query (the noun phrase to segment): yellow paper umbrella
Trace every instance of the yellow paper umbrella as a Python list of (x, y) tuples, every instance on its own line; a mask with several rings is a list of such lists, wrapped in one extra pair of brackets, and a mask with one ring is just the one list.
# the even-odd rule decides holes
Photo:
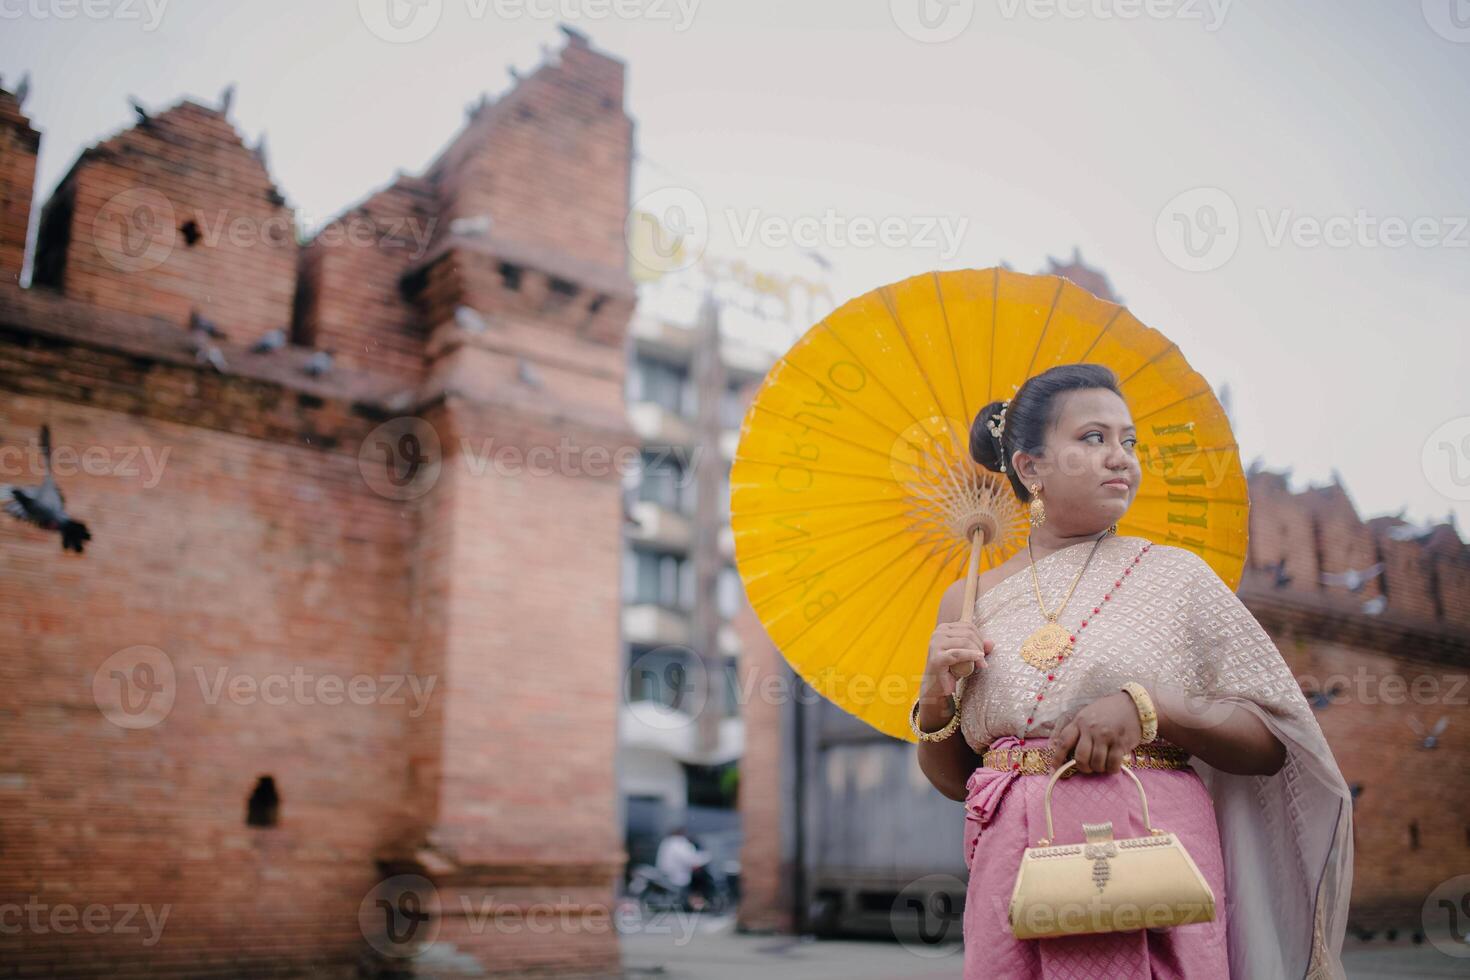
[(918, 691), (940, 598), (949, 584), (968, 576), (967, 616), (978, 570), (995, 566), (1026, 545), (1027, 519), (1006, 478), (973, 462), (968, 451), (971, 421), (989, 401), (1010, 397), (1023, 381), (1059, 363), (1105, 364), (1116, 373), (1137, 428), (1142, 484), (1118, 532), (1191, 549), (1204, 558), (1233, 589), (1240, 580), (1247, 537), (1248, 503), (1245, 477), (1227, 417), (1207, 381), (1190, 367), (1176, 345), (1126, 311), (1063, 278), (988, 269), (927, 273), (873, 290), (846, 303), (811, 328), (769, 371), (745, 416), (730, 478), (735, 560), (750, 603), (774, 643), (799, 675), (823, 696), (886, 734), (914, 742), (907, 716)]

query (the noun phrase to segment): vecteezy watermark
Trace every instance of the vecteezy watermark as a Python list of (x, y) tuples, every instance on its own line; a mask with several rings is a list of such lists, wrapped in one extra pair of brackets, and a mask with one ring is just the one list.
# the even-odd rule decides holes
[(1215, 32), (1222, 26), (1233, 0), (994, 0), (1004, 19), (1012, 20), (1022, 17), (1034, 20), (1110, 20), (1131, 21), (1144, 19), (1155, 20), (1200, 21), (1206, 32)]
[(141, 21), (141, 29), (148, 32), (155, 31), (161, 22), (168, 0), (0, 0), (0, 21), (21, 19), (69, 21), (81, 18), (92, 20)]
[(177, 691), (176, 676), (172, 661), (161, 649), (146, 645), (134, 645), (115, 652), (103, 661), (94, 673), (92, 683), (94, 701), (105, 718), (117, 726), (127, 729), (142, 729), (151, 727), (164, 720), (172, 709)]
[(145, 271), (162, 265), (172, 252), (177, 225), (177, 217), (170, 199), (160, 192), (149, 188), (130, 188), (113, 196), (103, 203), (94, 216), (92, 224), (93, 243), (104, 260), (121, 272)]
[(1155, 234), (1158, 245), (1167, 259), (1181, 269), (1197, 272), (1212, 271), (1221, 267), (1233, 257), (1239, 245), (1241, 230), (1238, 208), (1231, 196), (1217, 187), (1197, 187), (1178, 194), (1165, 205), (1156, 219)]
[(171, 910), (171, 904), (164, 904), (156, 908), (149, 903), (89, 903), (81, 906), (71, 903), (45, 903), (33, 894), (26, 903), (0, 902), (0, 935), (40, 935), (50, 933), (69, 935), (80, 931), (96, 935), (142, 935), (141, 945), (151, 947), (157, 944)]
[(410, 958), (419, 955), (431, 946), (437, 937), (442, 919), (440, 897), (433, 883), (423, 876), (414, 874), (401, 874), (389, 877), (377, 883), (360, 902), (358, 917), (360, 931), (369, 944), (381, 954), (395, 958)]
[(1438, 951), (1455, 958), (1470, 958), (1470, 875), (1460, 875), (1442, 882), (1429, 893), (1421, 909), (1421, 922), (1424, 934)]
[(939, 958), (954, 955), (962, 951), (961, 938), (966, 883), (953, 875), (943, 874), (929, 874), (910, 882), (896, 894), (889, 911), (890, 929), (903, 948), (920, 957)]
[(667, 934), (677, 929), (676, 945), (686, 945), (697, 929), (697, 916), (673, 910), (643, 920), (635, 904), (609, 907), (586, 903), (581, 897), (561, 896), (553, 901), (502, 901), (492, 893), (459, 895), (457, 905), (447, 905), (430, 879), (418, 874), (398, 874), (377, 882), (360, 903), (358, 918), (361, 934), (375, 950), (390, 958), (405, 959), (421, 955), (435, 944), (444, 915), (453, 915), (471, 936), (496, 935), (571, 936), (581, 933), (597, 934), (620, 933)]
[(1422, 0), (1421, 5), (1424, 18), (1434, 32), (1444, 38), (1453, 42), (1470, 44), (1470, 4), (1463, 0)]
[(1410, 245), (1419, 248), (1470, 248), (1470, 216), (1443, 216), (1423, 215), (1411, 217), (1392, 215), (1378, 216), (1360, 208), (1351, 215), (1332, 215), (1325, 217), (1295, 214), (1291, 209), (1270, 210), (1261, 207), (1257, 212), (1265, 242), (1270, 248), (1278, 248), (1288, 242), (1299, 248), (1400, 248)]
[(1470, 704), (1470, 674), (1460, 673), (1406, 675), (1394, 672), (1372, 673), (1360, 666), (1352, 674), (1336, 673), (1321, 677), (1311, 674), (1296, 675), (1304, 695), (1321, 707), (1342, 703), (1402, 705), (1407, 704), (1461, 706)]
[(701, 258), (709, 242), (710, 234), (708, 211), (701, 197), (688, 188), (673, 186), (658, 189), (643, 195), (631, 209), (625, 223), (625, 238), (631, 262), (649, 279), (690, 268)]
[[(313, 673), (298, 665), (285, 672), (248, 673), (225, 665), (211, 669), (196, 665), (192, 671), (201, 702), (212, 706), (224, 703), (241, 706), (323, 705), (408, 706), (410, 717), (418, 718), (426, 711), (437, 681), (437, 675)], [(156, 726), (169, 715), (181, 693), (177, 671), (171, 658), (156, 646), (136, 645), (118, 651), (105, 659), (92, 676), (93, 700), (105, 718), (122, 728), (141, 729)]]
[(811, 249), (871, 248), (875, 247), (935, 249), (941, 260), (948, 261), (958, 252), (969, 224), (969, 218), (940, 215), (888, 215), (880, 217), (842, 215), (829, 208), (820, 215), (791, 216), (767, 214), (756, 208), (742, 213), (735, 209), (726, 209), (725, 214), (735, 245), (743, 250), (756, 241), (767, 248), (781, 248), (791, 245)]
[(358, 674), (347, 677), (332, 673), (314, 674), (297, 665), (288, 673), (271, 673), (259, 676), (238, 671), (222, 666), (209, 671), (199, 665), (193, 669), (204, 702), (213, 706), (225, 700), (232, 704), (244, 706), (263, 704), (274, 706), (293, 705), (409, 705), (409, 717), (419, 718), (426, 710), (437, 680), (437, 675), (397, 674)]
[[(172, 447), (166, 446), (156, 454), (152, 446), (113, 446), (91, 445), (81, 449), (63, 443), (52, 445), (50, 453), (50, 471), (57, 479), (82, 474), (95, 477), (145, 477), (142, 486), (149, 490), (157, 486)], [(39, 445), (2, 445), (0, 449), (0, 480), (9, 483), (33, 479), (38, 483), (45, 477), (47, 470)]]
[[(477, 23), (491, 17), (501, 23), (526, 19), (574, 23), (579, 21), (636, 20), (670, 24), (675, 32), (684, 32), (692, 23), (700, 0), (463, 0), (464, 11), (469, 20)], [(374, 36), (391, 43), (411, 43), (425, 38), (441, 24), (445, 8), (445, 0), (358, 0), (359, 14), (363, 23)]]
[(399, 416), (382, 423), (371, 431), (359, 447), (358, 457), (359, 471), (369, 488), (383, 497), (393, 500), (408, 500), (422, 496), (435, 486), (439, 478), (443, 461), (442, 447), (436, 430), (427, 420), (414, 416)]
[(1447, 421), (1430, 433), (1423, 446), (1421, 460), (1424, 474), (1432, 487), (1447, 498), (1459, 501), (1470, 500), (1470, 416), (1463, 416)]
[[(1290, 245), (1300, 249), (1325, 248), (1395, 249), (1404, 247), (1457, 249), (1470, 248), (1470, 215), (1376, 215), (1361, 207), (1352, 213), (1321, 216), (1300, 214), (1290, 208), (1262, 208), (1255, 209), (1263, 244), (1273, 250)], [(1199, 187), (1180, 193), (1167, 203), (1156, 218), (1155, 234), (1159, 247), (1168, 260), (1185, 271), (1212, 271), (1223, 266), (1237, 253), (1244, 227), (1235, 200), (1218, 187)]]
[(889, 0), (890, 14), (896, 26), (905, 34), (915, 40), (926, 43), (941, 43), (952, 39), (962, 34), (974, 18), (976, 4), (974, 0)]

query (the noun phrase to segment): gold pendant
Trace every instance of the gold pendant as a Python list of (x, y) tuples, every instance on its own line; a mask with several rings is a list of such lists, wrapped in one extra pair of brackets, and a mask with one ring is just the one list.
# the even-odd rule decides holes
[(1028, 636), (1021, 648), (1020, 655), (1025, 662), (1039, 670), (1046, 671), (1056, 666), (1059, 656), (1066, 656), (1072, 646), (1071, 635), (1068, 630), (1053, 621), (1041, 627)]

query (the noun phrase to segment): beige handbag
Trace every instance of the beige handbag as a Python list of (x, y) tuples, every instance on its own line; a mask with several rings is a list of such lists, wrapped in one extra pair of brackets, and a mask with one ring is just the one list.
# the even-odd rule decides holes
[(1054, 771), (1045, 790), (1047, 838), (1024, 850), (1010, 901), (1009, 920), (1017, 939), (1030, 939), (1165, 927), (1212, 921), (1215, 916), (1215, 896), (1192, 858), (1174, 834), (1151, 827), (1143, 785), (1127, 765), (1122, 770), (1137, 784), (1149, 836), (1114, 840), (1112, 822), (1082, 823), (1086, 843), (1052, 845), (1051, 792), (1058, 778), (1077, 762), (1074, 758)]

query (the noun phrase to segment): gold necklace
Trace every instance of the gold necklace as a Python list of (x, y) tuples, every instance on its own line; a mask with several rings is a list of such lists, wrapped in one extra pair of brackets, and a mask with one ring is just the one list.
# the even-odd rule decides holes
[(1030, 538), (1028, 534), (1028, 552), (1031, 556), (1031, 575), (1038, 605), (1046, 623), (1028, 636), (1021, 647), (1020, 655), (1025, 662), (1039, 670), (1045, 671), (1055, 666), (1059, 659), (1069, 652), (1073, 644), (1073, 635), (1056, 621), (1067, 604), (1104, 538), (1115, 532), (1115, 525), (1100, 535), (1082, 568), (1076, 575), (1066, 596), (1056, 610), (1048, 612), (1041, 595)]

